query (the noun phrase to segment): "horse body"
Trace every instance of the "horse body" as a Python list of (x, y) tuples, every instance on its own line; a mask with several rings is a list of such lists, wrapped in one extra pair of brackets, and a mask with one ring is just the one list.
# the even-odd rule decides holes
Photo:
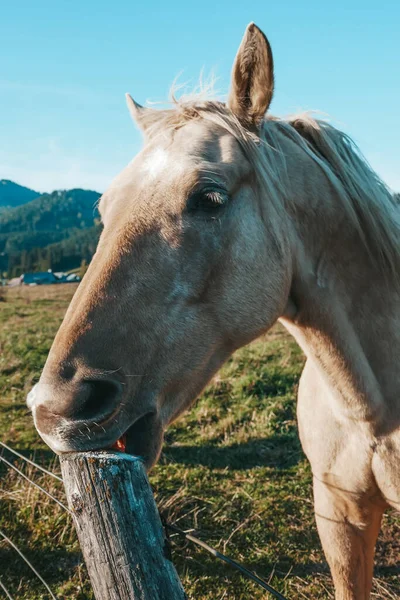
[(104, 225), (99, 247), (58, 332), (40, 381), (28, 397), (39, 433), (56, 452), (104, 448), (126, 433), (128, 451), (144, 456), (149, 467), (158, 459), (166, 426), (188, 407), (231, 353), (269, 329), (279, 317), (303, 349), (308, 359), (299, 385), (298, 416), (301, 442), (313, 469), (316, 518), (320, 536), (333, 576), (338, 600), (366, 600), (371, 592), (374, 547), (384, 509), (400, 506), (400, 484), (397, 477), (400, 454), (400, 372), (393, 358), (400, 349), (398, 211), (384, 185), (362, 160), (343, 133), (305, 116), (286, 121), (264, 116), (273, 94), (272, 54), (265, 36), (250, 24), (236, 58), (229, 104), (192, 100), (167, 111), (144, 109), (129, 99), (130, 110), (147, 137), (144, 149), (118, 177), (99, 203)]
[[(305, 352), (307, 360), (300, 382), (298, 396), (298, 421), (302, 446), (312, 466), (316, 520), (320, 536), (334, 579), (337, 599), (362, 600), (369, 598), (372, 581), (374, 549), (384, 510), (390, 506), (398, 509), (400, 505), (400, 486), (398, 475), (400, 452), (400, 378), (394, 357), (400, 349), (399, 305), (400, 301), (397, 281), (378, 263), (372, 260), (367, 248), (360, 244), (352, 224), (336, 215), (337, 202), (333, 191), (331, 203), (325, 191), (324, 201), (318, 203), (317, 218), (312, 215), (307, 224), (301, 223), (299, 245), (294, 253), (298, 258), (295, 267), (288, 313), (281, 320)], [(393, 227), (396, 228), (396, 208), (393, 206)], [(316, 226), (320, 232), (319, 238), (311, 233)]]
[[(392, 347), (388, 342), (386, 317), (375, 319), (375, 312), (362, 314), (365, 307), (354, 298), (356, 310), (360, 312), (360, 331), (357, 330), (357, 319), (342, 314), (346, 303), (338, 302), (330, 279), (321, 298), (321, 289), (317, 290), (317, 304), (314, 315), (306, 325), (296, 313), (296, 324), (284, 317), (283, 322), (309, 356), (300, 381), (298, 396), (298, 421), (302, 446), (312, 466), (314, 482), (314, 496), (316, 519), (319, 533), (335, 582), (337, 599), (369, 599), (372, 580), (374, 550), (383, 512), (390, 506), (399, 509), (400, 489), (398, 469), (400, 454), (398, 377), (391, 357), (398, 343), (397, 336), (391, 337)], [(310, 298), (307, 304), (307, 314), (314, 309)], [(334, 316), (340, 317), (335, 323)]]

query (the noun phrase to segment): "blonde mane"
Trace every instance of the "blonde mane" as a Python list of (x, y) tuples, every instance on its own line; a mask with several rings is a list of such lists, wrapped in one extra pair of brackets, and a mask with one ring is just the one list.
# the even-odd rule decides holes
[[(370, 166), (355, 143), (348, 135), (322, 120), (316, 119), (307, 113), (291, 116), (287, 118), (266, 117), (257, 133), (246, 130), (223, 102), (202, 99), (202, 95), (177, 99), (173, 96), (174, 108), (166, 110), (149, 110), (146, 118), (146, 132), (151, 136), (167, 129), (178, 129), (195, 118), (214, 123), (234, 136), (255, 169), (260, 185), (269, 197), (269, 206), (274, 208), (277, 216), (282, 214), (282, 206), (291, 201), (288, 191), (284, 145), (284, 138), (288, 138), (317, 163), (337, 192), (337, 197), (347, 217), (357, 230), (372, 260), (387, 268), (393, 275), (400, 276), (399, 244), (400, 224), (398, 206), (391, 191)], [(279, 219), (269, 220), (269, 226), (273, 228), (279, 223)]]

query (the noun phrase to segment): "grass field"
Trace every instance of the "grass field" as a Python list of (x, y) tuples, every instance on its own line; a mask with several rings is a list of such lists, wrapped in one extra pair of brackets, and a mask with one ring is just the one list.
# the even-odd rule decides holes
[[(296, 427), (295, 404), (296, 388), (304, 360), (296, 344), (280, 326), (276, 326), (269, 334), (236, 353), (190, 411), (168, 430), (162, 459), (151, 473), (151, 481), (161, 508), (183, 528), (193, 528), (201, 538), (255, 570), (291, 599), (312, 599), (333, 598), (331, 581), (314, 525), (310, 468), (301, 450)], [(25, 406), (25, 394), (38, 378), (53, 338), (74, 290), (74, 285), (9, 290), (0, 305), (0, 439), (45, 466), (59, 473), (57, 459), (38, 437)], [(85, 600), (93, 597), (70, 517), (34, 487), (0, 464), (0, 528), (17, 544), (47, 581), (58, 598)], [(261, 590), (224, 565), (193, 547), (186, 547), (179, 543), (174, 548), (174, 560), (189, 597), (196, 600), (240, 600), (268, 598)], [(399, 598), (399, 518), (389, 514), (385, 518), (377, 552), (377, 567), (373, 598)], [(5, 542), (0, 542), (0, 578), (15, 598), (27, 600), (48, 599), (46, 590)], [(20, 468), (63, 501), (64, 493), (58, 482), (29, 468)]]

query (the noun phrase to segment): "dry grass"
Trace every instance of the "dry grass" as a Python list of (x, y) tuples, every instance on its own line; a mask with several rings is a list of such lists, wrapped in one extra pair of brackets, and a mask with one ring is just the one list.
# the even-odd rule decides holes
[[(289, 598), (333, 598), (332, 584), (314, 525), (311, 495), (311, 473), (298, 442), (295, 413), (296, 384), (304, 361), (301, 352), (280, 326), (265, 337), (236, 353), (192, 409), (169, 430), (162, 459), (152, 473), (151, 480), (161, 509), (183, 528), (192, 528), (205, 540), (256, 570)], [(8, 289), (5, 302), (0, 302), (0, 439), (59, 473), (54, 457), (37, 436), (24, 403), (27, 390), (38, 377), (52, 340), (74, 290), (72, 285)], [(93, 598), (69, 516), (39, 491), (0, 464), (0, 526), (20, 547), (43, 575), (59, 598), (85, 600)], [(189, 597), (198, 600), (245, 600), (266, 598), (262, 591), (201, 551), (176, 540), (174, 559)], [(399, 522), (397, 516), (389, 513), (385, 518), (377, 552), (377, 567), (373, 598), (382, 600), (400, 597), (398, 557), (399, 551)], [(48, 599), (44, 589), (9, 547), (3, 541), (0, 545), (0, 576), (16, 598), (23, 600)], [(61, 484), (24, 466), (26, 473), (62, 500), (63, 492)]]
[(24, 303), (29, 304), (33, 301), (37, 301), (50, 300), (55, 301), (60, 300), (65, 304), (66, 298), (71, 298), (78, 284), (71, 283), (54, 285), (28, 286), (17, 286), (10, 288), (2, 288), (3, 290), (6, 301), (14, 303)]

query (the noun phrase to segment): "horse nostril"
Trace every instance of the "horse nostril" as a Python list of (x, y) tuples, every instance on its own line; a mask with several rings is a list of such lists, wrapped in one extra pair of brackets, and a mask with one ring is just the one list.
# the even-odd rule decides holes
[(117, 400), (123, 390), (119, 382), (112, 380), (84, 380), (87, 395), (84, 402), (74, 417), (80, 420), (88, 420), (101, 419), (106, 417), (113, 412), (117, 404)]
[(40, 434), (50, 435), (59, 429), (63, 431), (65, 427), (84, 422), (99, 424), (104, 423), (115, 414), (121, 401), (123, 393), (122, 383), (113, 379), (82, 379), (78, 381), (63, 383), (56, 379), (52, 381), (39, 382), (29, 400), (29, 404), (33, 411), (36, 426)]

